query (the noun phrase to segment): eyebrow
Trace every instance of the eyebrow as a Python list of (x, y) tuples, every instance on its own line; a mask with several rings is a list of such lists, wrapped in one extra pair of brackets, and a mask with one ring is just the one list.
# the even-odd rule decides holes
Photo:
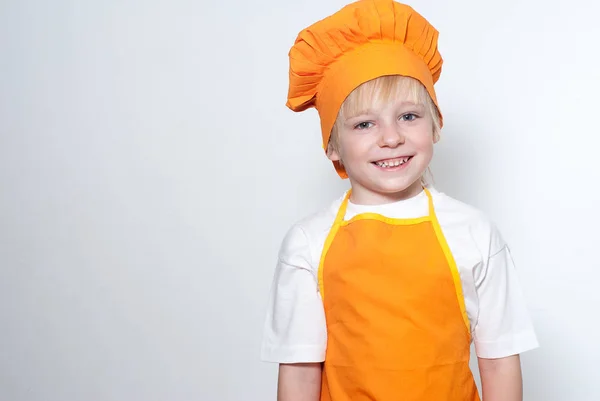
[(345, 120), (347, 120), (358, 117), (359, 116), (367, 114), (373, 114), (374, 112), (375, 111), (369, 108), (368, 108), (359, 111), (352, 116), (350, 116)]
[[(370, 114), (374, 114), (374, 110), (370, 108), (365, 109), (359, 111), (359, 112), (353, 115), (346, 118), (345, 121), (360, 117), (361, 116)], [(417, 103), (408, 101), (405, 101), (398, 104), (399, 108), (401, 106), (416, 107), (423, 108), (426, 106), (425, 105), (421, 103)]]

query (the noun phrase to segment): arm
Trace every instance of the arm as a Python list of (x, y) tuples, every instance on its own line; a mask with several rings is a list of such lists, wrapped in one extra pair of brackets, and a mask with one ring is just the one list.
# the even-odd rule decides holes
[(505, 358), (491, 359), (478, 358), (479, 368), (482, 386), (483, 401), (523, 401), (521, 365), (519, 355), (514, 355)]
[(322, 363), (325, 358), (327, 339), (327, 330), (323, 302), (318, 290), (318, 262), (311, 257), (311, 240), (300, 226), (294, 226), (287, 234), (281, 247), (269, 298), (261, 351), (261, 360), (279, 364), (279, 372), (277, 394), (277, 401), (318, 401), (320, 396)]
[(478, 319), (474, 329), (473, 336), (479, 362), (479, 367), (482, 384), (483, 401), (523, 401), (520, 354), (538, 347), (537, 338), (527, 308), (510, 251), (496, 230), (492, 230), (487, 261), (480, 266), (475, 273), (476, 286), (479, 303)]
[(322, 364), (320, 363), (308, 363), (304, 364), (280, 364), (278, 382), (277, 401), (318, 401), (320, 397)]

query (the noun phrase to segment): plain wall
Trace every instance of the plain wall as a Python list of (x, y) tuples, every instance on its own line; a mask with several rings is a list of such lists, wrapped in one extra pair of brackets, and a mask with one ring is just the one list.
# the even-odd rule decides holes
[[(259, 362), (259, 348), (268, 293), (282, 236), (294, 222), (324, 206), (346, 189), (323, 154), (316, 111), (294, 114), (286, 108), (288, 51), (300, 29), (341, 8), (343, 0), (174, 1), (66, 1), (2, 0), (0, 12), (0, 401), (140, 400), (275, 401), (276, 366)], [(410, 3), (440, 30), (440, 47), (445, 63), (437, 91), (446, 122), (432, 168), (439, 189), (486, 212), (497, 223), (513, 252), (542, 347), (523, 356), (526, 401), (600, 401), (600, 307), (598, 241), (600, 190), (598, 110), (600, 88), (598, 3), (590, 0), (416, 1)]]

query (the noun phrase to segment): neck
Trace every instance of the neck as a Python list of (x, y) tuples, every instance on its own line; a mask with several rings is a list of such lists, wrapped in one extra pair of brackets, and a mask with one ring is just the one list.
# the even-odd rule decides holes
[(365, 188), (358, 184), (357, 186), (351, 179), (352, 191), (349, 199), (353, 204), (362, 205), (375, 205), (386, 204), (409, 199), (420, 194), (424, 186), (419, 179), (409, 186), (399, 191), (388, 192), (372, 190)]

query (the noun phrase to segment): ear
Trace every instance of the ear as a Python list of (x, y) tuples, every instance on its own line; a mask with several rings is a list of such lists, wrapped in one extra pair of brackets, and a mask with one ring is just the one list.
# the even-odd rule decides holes
[(334, 148), (331, 143), (332, 142), (329, 142), (326, 154), (330, 161), (340, 161), (341, 159), (339, 152), (336, 150)]

